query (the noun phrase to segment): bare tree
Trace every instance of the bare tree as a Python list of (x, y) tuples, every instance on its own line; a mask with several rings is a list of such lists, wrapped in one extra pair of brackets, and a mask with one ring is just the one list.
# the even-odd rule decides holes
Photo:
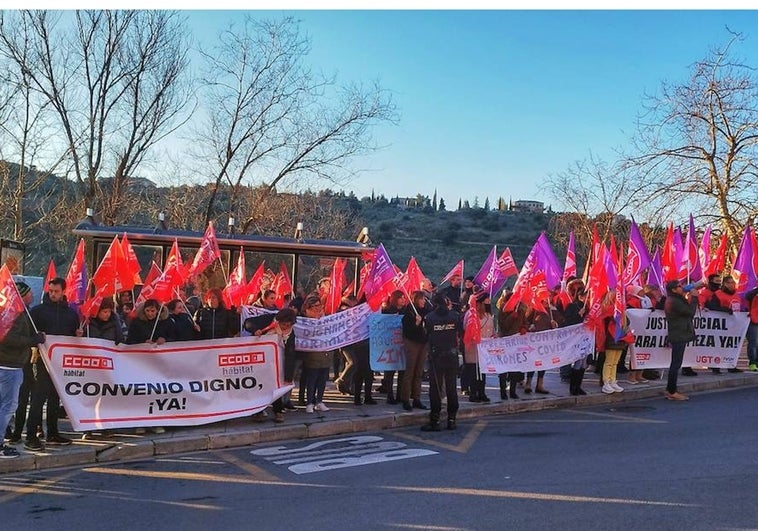
[[(365, 88), (357, 84), (340, 88), (334, 79), (315, 74), (306, 67), (305, 60), (310, 48), (309, 40), (301, 34), (297, 23), (291, 18), (274, 21), (256, 21), (248, 16), (240, 28), (233, 26), (220, 34), (217, 45), (211, 50), (201, 51), (206, 63), (202, 84), (203, 100), (209, 114), (196, 132), (197, 157), (213, 176), (214, 188), (206, 208), (206, 222), (217, 214), (218, 195), (224, 183), (232, 189), (227, 206), (230, 215), (244, 206), (239, 200), (244, 186), (265, 183), (269, 192), (294, 177), (309, 175), (338, 182), (351, 174), (347, 162), (354, 156), (374, 148), (369, 135), (371, 125), (395, 120), (395, 108), (388, 94), (377, 85)], [(257, 219), (254, 211), (240, 211), (235, 213), (243, 221), (242, 230), (247, 231)]]
[(739, 242), (742, 227), (756, 217), (758, 206), (758, 82), (754, 68), (736, 58), (732, 50), (743, 37), (733, 33), (726, 45), (712, 50), (705, 58), (691, 65), (689, 80), (679, 83), (663, 82), (658, 94), (646, 97), (645, 114), (640, 117), (635, 143), (636, 155), (629, 157), (629, 162), (643, 181), (649, 185), (644, 195), (648, 205), (671, 214), (676, 213), (683, 217), (689, 212), (695, 213), (701, 220), (717, 223), (728, 236), (734, 252)]
[[(12, 60), (29, 79), (32, 88), (43, 95), (55, 111), (63, 134), (61, 141), (72, 160), (72, 171), (86, 205), (101, 209), (103, 221), (113, 223), (119, 215), (124, 191), (153, 146), (180, 125), (191, 96), (189, 85), (185, 81), (188, 44), (183, 21), (177, 13), (161, 11), (77, 11), (71, 20), (61, 20), (67, 13), (44, 11), (23, 11), (0, 14), (0, 53)], [(109, 176), (107, 190), (98, 180)]]

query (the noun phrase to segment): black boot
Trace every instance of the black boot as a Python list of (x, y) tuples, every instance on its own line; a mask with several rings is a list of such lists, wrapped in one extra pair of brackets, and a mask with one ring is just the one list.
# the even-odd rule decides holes
[(576, 387), (577, 395), (579, 396), (583, 396), (587, 394), (581, 387), (581, 385), (583, 381), (584, 374), (586, 369), (578, 369), (580, 370), (576, 370), (577, 374), (576, 379)]
[(517, 381), (518, 376), (514, 374), (509, 377), (509, 397), (512, 399), (519, 399), (519, 397), (516, 393)]
[(450, 430), (455, 430), (457, 429), (456, 420), (455, 418), (448, 418), (447, 425), (447, 429)]
[(404, 410), (408, 411), (412, 411), (413, 407), (410, 401), (403, 401), (402, 404)]
[(498, 375), (500, 394), (501, 400), (508, 400), (507, 380), (508, 382), (507, 373), (503, 373)]
[(412, 406), (416, 409), (424, 410), (428, 409), (426, 405), (421, 402), (420, 400), (416, 399), (417, 400), (413, 400)]
[(430, 417), (429, 422), (421, 427), (421, 431), (428, 432), (436, 432), (441, 430), (440, 422), (438, 417)]
[(386, 399), (387, 404), (391, 404), (392, 405), (397, 404), (397, 399), (396, 401), (395, 396), (391, 389), (387, 395), (387, 401)]

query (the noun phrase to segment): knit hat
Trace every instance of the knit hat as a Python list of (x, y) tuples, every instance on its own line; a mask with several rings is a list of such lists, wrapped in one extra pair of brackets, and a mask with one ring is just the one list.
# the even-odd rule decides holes
[(23, 297), (28, 293), (32, 290), (31, 289), (25, 282), (20, 281), (16, 283), (16, 284), (19, 294)]

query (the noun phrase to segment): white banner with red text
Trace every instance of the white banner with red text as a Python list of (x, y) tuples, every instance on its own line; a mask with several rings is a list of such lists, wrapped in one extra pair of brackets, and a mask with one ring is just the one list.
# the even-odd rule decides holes
[(155, 344), (124, 345), (100, 339), (47, 335), (47, 341), (40, 349), (41, 356), (75, 430), (84, 431), (113, 428), (200, 425), (250, 415), (260, 411), (293, 388), (282, 384), (282, 346), (277, 336), (250, 337)]
[(581, 324), (549, 330), (482, 340), (478, 347), (478, 356), (481, 373), (500, 374), (506, 372), (526, 372), (551, 369), (572, 363), (594, 353), (594, 332)]
[[(313, 351), (320, 352), (332, 350), (356, 343), (369, 337), (369, 317), (371, 310), (365, 302), (352, 308), (317, 319), (309, 318), (298, 315), (294, 327), (296, 349), (300, 351)], [(276, 312), (253, 306), (243, 306), (241, 310), (241, 325), (247, 318), (267, 313), (274, 313)]]
[[(683, 363), (684, 367), (732, 368), (736, 367), (749, 322), (749, 318), (746, 312), (729, 313), (705, 310), (698, 311), (693, 320), (696, 338), (686, 346)], [(667, 339), (667, 323), (663, 310), (650, 310), (628, 309), (627, 313), (630, 323), (630, 328), (635, 336), (635, 343), (629, 350), (632, 369), (642, 369), (669, 368), (671, 359), (671, 348)]]

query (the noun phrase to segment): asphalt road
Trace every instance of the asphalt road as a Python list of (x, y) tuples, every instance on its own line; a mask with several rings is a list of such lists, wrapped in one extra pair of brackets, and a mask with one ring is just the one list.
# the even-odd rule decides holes
[(0, 519), (3, 529), (74, 529), (81, 531), (108, 529), (328, 529), (340, 531), (383, 529), (467, 530), (472, 529), (758, 529), (758, 474), (756, 448), (758, 441), (758, 388), (697, 394), (688, 403), (653, 399), (602, 407), (553, 410), (494, 417), (461, 422), (458, 430), (423, 434), (417, 427), (312, 440), (303, 440), (102, 466), (40, 472), (0, 478)]

